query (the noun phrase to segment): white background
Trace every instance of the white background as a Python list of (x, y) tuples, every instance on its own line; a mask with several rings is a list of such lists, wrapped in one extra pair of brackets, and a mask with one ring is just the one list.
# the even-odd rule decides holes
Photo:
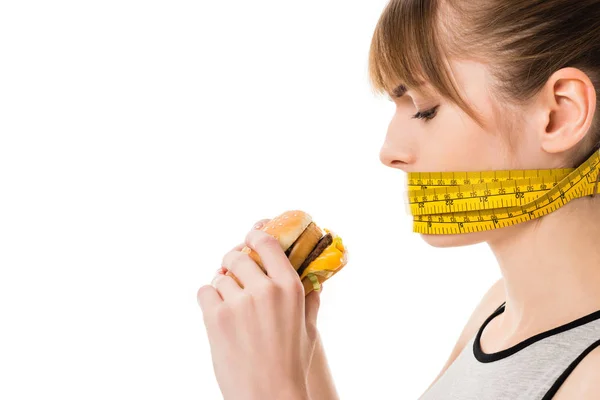
[(381, 165), (378, 155), (394, 105), (372, 93), (367, 80), (367, 54), (372, 32), (386, 1), (311, 0), (301, 1), (117, 1), (6, 1), (0, 7), (0, 399), (220, 399), (195, 291), (210, 281), (224, 254), (243, 239), (255, 221), (295, 208), (307, 210), (318, 224), (340, 233), (351, 253), (347, 268), (324, 286), (319, 326), (339, 393), (343, 399), (414, 399), (424, 391), (442, 368), (467, 318), (499, 273), (487, 245), (448, 249), (431, 248), (411, 231), (411, 220), (403, 204), (404, 174)]

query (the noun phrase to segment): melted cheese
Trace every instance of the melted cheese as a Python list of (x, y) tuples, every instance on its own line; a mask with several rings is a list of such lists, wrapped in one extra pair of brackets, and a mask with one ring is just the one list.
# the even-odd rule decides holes
[[(327, 279), (333, 275), (339, 268), (345, 265), (346, 261), (346, 254), (344, 254), (345, 249), (340, 237), (335, 235), (332, 233), (332, 242), (314, 261), (309, 264), (300, 277), (301, 280), (310, 273), (323, 276)], [(324, 229), (326, 233), (331, 233), (328, 229)]]

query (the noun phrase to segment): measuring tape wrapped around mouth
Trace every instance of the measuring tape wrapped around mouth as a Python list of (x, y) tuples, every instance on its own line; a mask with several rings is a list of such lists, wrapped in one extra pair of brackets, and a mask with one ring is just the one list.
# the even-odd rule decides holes
[(590, 195), (594, 196), (597, 192), (600, 179), (600, 148), (577, 168), (534, 170), (510, 170), (467, 172), (412, 172), (407, 174), (408, 200), (407, 205), (413, 218), (413, 232), (425, 234), (454, 234), (484, 231), (513, 225), (549, 214), (574, 199)]

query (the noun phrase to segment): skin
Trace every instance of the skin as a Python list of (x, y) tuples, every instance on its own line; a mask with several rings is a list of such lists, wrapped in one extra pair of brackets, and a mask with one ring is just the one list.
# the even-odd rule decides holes
[[(211, 349), (214, 371), (224, 399), (248, 400), (278, 398), (294, 400), (310, 400), (308, 385), (312, 359), (321, 360), (311, 368), (317, 370), (325, 365), (316, 324), (321, 293), (313, 291), (305, 298), (303, 286), (296, 272), (275, 238), (258, 229), (264, 220), (256, 225), (246, 236), (244, 243), (236, 246), (224, 256), (222, 264), (211, 284), (202, 286), (197, 293)], [(246, 245), (256, 251), (261, 258), (267, 274), (247, 255), (239, 251)], [(231, 277), (223, 273), (227, 270), (234, 274), (241, 286)], [(316, 348), (317, 356), (313, 357)]]
[[(402, 97), (393, 99), (396, 108), (380, 152), (381, 162), (386, 166), (408, 172), (470, 171), (514, 169), (545, 169), (571, 167), (570, 159), (579, 146), (586, 146), (596, 106), (595, 90), (587, 75), (575, 68), (565, 68), (555, 72), (541, 91), (526, 104), (514, 106), (498, 102), (494, 96), (493, 79), (483, 64), (474, 61), (450, 60), (462, 97), (483, 117), (483, 127), (479, 125), (457, 106), (438, 96), (426, 83), (421, 88), (410, 88)], [(212, 284), (201, 287), (198, 294), (211, 347), (216, 376), (225, 399), (253, 399), (276, 398), (303, 399), (337, 399), (316, 325), (319, 303), (319, 292), (313, 292), (303, 301), (301, 283), (279, 246), (262, 232), (252, 229), (244, 242), (225, 255), (223, 265), (243, 281), (243, 289), (220, 270)], [(600, 230), (600, 196), (576, 199), (544, 217), (512, 226), (483, 232), (454, 235), (420, 235), (429, 245), (436, 247), (462, 246), (486, 242), (495, 255), (504, 279), (506, 310), (488, 325), (481, 339), (483, 350), (488, 353), (505, 349), (527, 338), (600, 309), (600, 248), (597, 244)], [(257, 251), (269, 273), (268, 278), (251, 259), (239, 251), (245, 244)], [(434, 118), (429, 120), (411, 118), (418, 111), (422, 112), (438, 105)], [(598, 368), (599, 352), (592, 352), (586, 363)]]
[[(555, 72), (540, 92), (525, 105), (515, 106), (501, 105), (493, 95), (493, 79), (482, 63), (453, 59), (451, 65), (464, 99), (484, 117), (483, 128), (456, 106), (435, 95), (428, 86), (410, 90), (403, 97), (393, 99), (396, 109), (380, 153), (380, 159), (386, 166), (408, 172), (470, 171), (514, 169), (543, 169), (575, 167), (568, 161), (579, 146), (587, 146), (596, 105), (595, 89), (587, 75), (576, 68), (565, 68)], [(573, 200), (552, 213), (540, 218), (508, 227), (488, 231), (453, 235), (421, 235), (426, 242), (435, 247), (454, 247), (486, 242), (497, 259), (505, 285), (506, 310), (489, 324), (482, 337), (482, 347), (485, 352), (496, 352), (514, 345), (536, 334), (563, 324), (600, 309), (600, 249), (597, 239), (600, 235), (600, 196), (588, 197)], [(412, 119), (411, 115), (418, 111), (424, 111), (439, 104), (436, 116), (430, 120)]]
[[(306, 379), (306, 390), (310, 400), (338, 400), (339, 396), (335, 387), (321, 338), (317, 331), (313, 352)], [(310, 326), (312, 323), (312, 328), (316, 330), (316, 320), (320, 302), (320, 294), (326, 284), (322, 283), (320, 292), (311, 292), (305, 299), (306, 308), (313, 311), (309, 314), (307, 311), (307, 317), (306, 323)], [(253, 226), (253, 229), (260, 229), (271, 219), (262, 219)], [(231, 252), (239, 252), (247, 244), (243, 242), (234, 247)], [(217, 270), (216, 278), (220, 275), (224, 275), (228, 268), (222, 267)], [(311, 314), (313, 318), (307, 318)]]

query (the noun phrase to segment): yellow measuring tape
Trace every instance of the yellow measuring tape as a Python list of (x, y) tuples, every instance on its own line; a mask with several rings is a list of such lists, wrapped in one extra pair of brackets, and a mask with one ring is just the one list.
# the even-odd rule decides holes
[(413, 232), (425, 234), (456, 234), (489, 230), (508, 226), (543, 216), (554, 211), (573, 199), (596, 194), (598, 190), (600, 154), (599, 149), (577, 168), (537, 170), (512, 170), (469, 172), (407, 173), (408, 205), (413, 218)]

